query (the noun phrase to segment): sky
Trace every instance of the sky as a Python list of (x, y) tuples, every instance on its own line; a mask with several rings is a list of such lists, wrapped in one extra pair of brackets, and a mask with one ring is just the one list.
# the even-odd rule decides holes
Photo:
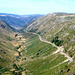
[(17, 14), (21, 15), (36, 14), (47, 14), (57, 12), (62, 12), (71, 13), (75, 13), (75, 0), (0, 0), (0, 13), (6, 13)]

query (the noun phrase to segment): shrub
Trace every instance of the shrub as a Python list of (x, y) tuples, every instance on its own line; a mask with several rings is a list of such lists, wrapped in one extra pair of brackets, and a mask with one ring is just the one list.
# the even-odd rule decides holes
[(35, 54), (38, 55), (39, 55), (39, 53)]
[(64, 42), (62, 40), (58, 40), (59, 37), (57, 36), (54, 38), (52, 39), (54, 40), (50, 41), (58, 46), (59, 46)]
[(19, 36), (17, 35), (19, 34), (15, 34), (15, 37)]
[(17, 70), (19, 70), (19, 69), (16, 64), (13, 64), (13, 68)]
[(7, 38), (10, 42), (12, 39), (13, 38), (7, 37)]
[(14, 49), (18, 49), (22, 46), (20, 44), (19, 46), (14, 48)]

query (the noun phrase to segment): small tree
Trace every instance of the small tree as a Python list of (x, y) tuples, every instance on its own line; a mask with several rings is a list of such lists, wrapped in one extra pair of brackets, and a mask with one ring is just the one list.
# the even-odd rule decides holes
[(17, 70), (19, 70), (19, 69), (16, 64), (13, 64), (13, 68)]
[(15, 37), (19, 36), (17, 35), (19, 34), (15, 34)]
[(18, 52), (19, 56), (21, 56), (21, 52)]

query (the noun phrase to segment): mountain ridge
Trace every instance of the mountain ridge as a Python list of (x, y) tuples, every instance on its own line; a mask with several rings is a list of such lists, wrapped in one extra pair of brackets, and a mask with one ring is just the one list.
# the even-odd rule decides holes
[(20, 15), (10, 14), (4, 13), (0, 13), (0, 19), (1, 19), (6, 22), (13, 27), (18, 29), (26, 24), (34, 19), (39, 17), (42, 16), (44, 16), (39, 14), (29, 15)]
[(75, 70), (75, 67), (73, 66), (75, 63), (74, 64), (75, 58), (75, 14), (59, 13), (52, 13), (44, 16), (39, 17), (34, 19), (21, 28), (21, 30), (16, 30), (16, 31), (7, 23), (1, 20), (0, 21), (0, 74), (2, 75), (6, 74), (15, 75), (19, 75), (24, 74), (28, 75), (32, 74), (33, 75), (35, 74), (40, 75), (44, 74), (45, 75), (65, 75), (69, 74), (70, 75), (74, 74)]
[[(64, 14), (60, 13), (61, 14), (57, 13), (51, 13), (53, 14), (48, 14), (37, 19), (33, 22), (25, 29), (23, 29), (31, 32), (35, 32), (41, 35), (41, 36), (49, 41), (50, 41), (54, 42), (51, 40), (55, 40), (52, 38), (55, 38), (57, 35), (59, 38), (59, 39), (64, 41), (62, 45), (64, 46), (67, 42), (69, 44), (66, 46), (65, 47), (65, 51), (68, 46), (68, 49), (70, 45), (71, 47), (70, 43), (72, 44), (74, 50), (74, 43), (72, 42), (71, 41), (73, 39), (74, 42), (74, 34), (75, 36), (74, 32), (75, 28), (73, 28), (75, 25), (74, 26), (75, 22), (74, 23), (75, 19), (75, 14), (67, 14), (67, 15), (63, 13)], [(68, 54), (71, 56), (72, 55), (73, 56), (74, 55), (73, 51), (74, 52), (73, 50), (72, 54)], [(71, 42), (68, 41), (67, 40), (71, 39), (70, 41)], [(61, 32), (61, 36), (59, 35)]]

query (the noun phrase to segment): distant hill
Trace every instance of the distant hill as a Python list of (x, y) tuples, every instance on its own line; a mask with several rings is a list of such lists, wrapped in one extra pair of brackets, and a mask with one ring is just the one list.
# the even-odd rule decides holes
[[(25, 25), (34, 19), (39, 17), (44, 15), (35, 14), (37, 15), (20, 15), (10, 14), (4, 13), (0, 13), (0, 19), (1, 19), (6, 22), (13, 27), (17, 29)], [(27, 27), (27, 26), (26, 25), (26, 27)]]

